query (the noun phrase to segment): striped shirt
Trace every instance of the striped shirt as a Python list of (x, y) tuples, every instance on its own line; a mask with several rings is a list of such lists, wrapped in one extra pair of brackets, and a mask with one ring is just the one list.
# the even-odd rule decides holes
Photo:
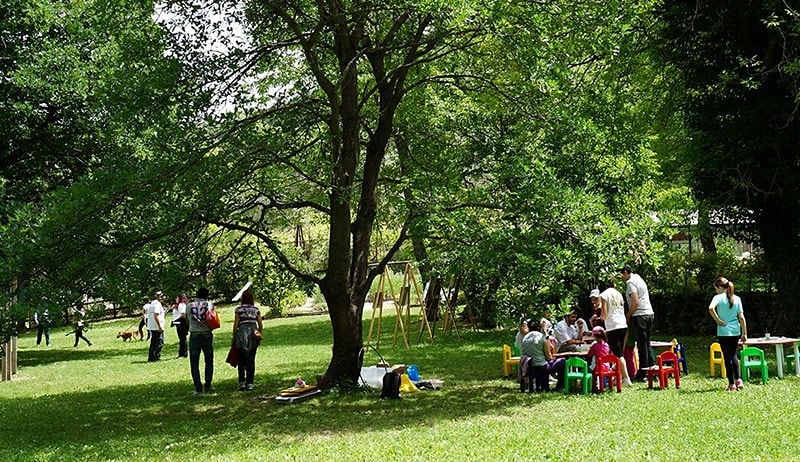
[(257, 325), (257, 319), (259, 315), (259, 309), (253, 305), (239, 305), (235, 310), (235, 314), (239, 315), (239, 324), (252, 324)]

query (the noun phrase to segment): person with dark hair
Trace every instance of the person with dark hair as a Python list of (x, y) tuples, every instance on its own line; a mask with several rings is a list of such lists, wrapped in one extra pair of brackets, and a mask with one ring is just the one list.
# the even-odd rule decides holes
[(262, 320), (261, 313), (254, 304), (254, 297), (252, 291), (246, 290), (242, 296), (242, 304), (235, 309), (235, 316), (233, 328), (232, 345), (237, 348), (238, 366), (239, 391), (253, 390), (254, 386), (255, 356), (262, 337)]
[[(208, 289), (202, 286), (197, 292), (197, 297), (187, 306), (187, 316), (189, 320), (189, 347), (190, 369), (194, 387), (194, 394), (211, 393), (215, 391), (212, 384), (214, 367), (213, 362), (213, 334), (206, 322), (206, 312), (214, 308), (212, 302), (207, 300), (208, 296)], [(199, 363), (201, 353), (203, 354), (205, 366), (203, 381), (200, 376)]]
[[(559, 391), (563, 390), (565, 377), (565, 358), (554, 359), (552, 345), (545, 335), (538, 331), (539, 327), (539, 323), (532, 321), (528, 321), (525, 330), (521, 325), (521, 333), (527, 331), (522, 340), (521, 355), (530, 357), (530, 366), (527, 372), (530, 383), (530, 391), (534, 392), (534, 379), (536, 387), (543, 391), (550, 391), (549, 378), (551, 374), (556, 376), (557, 380), (555, 391)], [(524, 383), (521, 383), (521, 391), (524, 391)]]
[(647, 374), (647, 369), (655, 364), (655, 358), (650, 343), (654, 319), (654, 312), (649, 297), (649, 292), (646, 282), (637, 274), (632, 272), (630, 265), (626, 265), (620, 270), (622, 280), (627, 283), (625, 293), (628, 304), (628, 310), (626, 314), (626, 320), (632, 328), (638, 351), (638, 368), (635, 380), (642, 382), (646, 380)]
[(744, 385), (741, 375), (739, 360), (736, 352), (739, 341), (745, 342), (747, 338), (747, 328), (741, 300), (739, 296), (734, 295), (734, 284), (723, 277), (718, 277), (714, 283), (716, 294), (713, 298), (708, 308), (710, 314), (716, 323), (718, 340), (722, 351), (728, 382), (727, 391), (734, 391), (742, 389)]
[(578, 351), (583, 342), (583, 338), (584, 332), (589, 332), (587, 324), (583, 319), (579, 318), (575, 310), (572, 309), (555, 325), (553, 331), (556, 342), (556, 346), (559, 353), (566, 352), (571, 352)]
[(165, 314), (163, 306), (161, 302), (165, 299), (162, 291), (157, 291), (155, 297), (147, 306), (147, 328), (149, 332), (150, 344), (148, 354), (148, 362), (154, 362), (161, 360), (161, 353), (164, 343), (164, 332)]
[[(629, 369), (627, 366), (629, 360), (625, 354), (625, 342), (628, 329), (625, 313), (623, 295), (614, 288), (613, 278), (609, 278), (608, 282), (601, 282), (599, 285), (601, 305), (601, 312), (600, 317), (604, 322), (605, 332), (610, 351), (616, 356), (620, 358), (622, 370), (623, 385), (628, 386), (632, 385), (629, 375)], [(631, 350), (631, 359), (633, 355)]]
[(176, 297), (175, 303), (173, 304), (172, 321), (172, 325), (176, 327), (176, 332), (179, 339), (179, 349), (178, 358), (184, 357), (188, 357), (187, 339), (189, 330), (189, 323), (186, 314), (186, 310), (189, 300), (184, 292)]
[[(139, 340), (145, 340), (144, 333), (144, 328), (147, 324), (147, 312), (149, 305), (149, 301), (142, 306), (142, 310), (140, 316), (140, 321), (138, 326)], [(150, 332), (151, 331), (147, 330), (147, 336), (146, 340), (150, 340)]]
[(34, 319), (37, 324), (37, 331), (36, 346), (40, 346), (43, 334), (45, 338), (46, 344), (49, 347), (51, 343), (50, 338), (50, 322), (51, 322), (48, 309), (43, 309), (40, 314), (38, 309), (34, 314)]
[(92, 342), (82, 334), (86, 327), (83, 318), (85, 315), (85, 311), (81, 308), (76, 310), (76, 314), (77, 318), (76, 325), (74, 332), (75, 338), (74, 347), (77, 347), (80, 339), (84, 340), (88, 346), (92, 346)]

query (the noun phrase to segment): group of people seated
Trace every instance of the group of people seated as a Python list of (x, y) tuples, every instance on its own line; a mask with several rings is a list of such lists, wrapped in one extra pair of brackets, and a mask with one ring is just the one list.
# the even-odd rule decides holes
[[(528, 319), (521, 320), (515, 342), (520, 353), (518, 376), (521, 392), (550, 391), (550, 376), (556, 379), (555, 391), (563, 391), (566, 359), (556, 353), (577, 352), (585, 351), (584, 356), (591, 368), (603, 367), (599, 359), (612, 352), (622, 358), (622, 351), (616, 352), (609, 344), (605, 328), (598, 324), (591, 328), (584, 320), (578, 317), (576, 311), (571, 311), (564, 315), (563, 319), (553, 325), (550, 319), (550, 310), (546, 309), (544, 317), (538, 322)], [(625, 369), (625, 364), (621, 362), (623, 373), (623, 385), (628, 386), (632, 384)]]

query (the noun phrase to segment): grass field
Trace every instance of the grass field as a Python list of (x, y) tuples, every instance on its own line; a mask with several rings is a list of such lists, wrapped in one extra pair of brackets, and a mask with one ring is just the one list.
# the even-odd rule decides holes
[[(327, 315), (265, 321), (265, 340), (258, 352), (255, 392), (238, 392), (236, 371), (224, 362), (231, 337), (232, 307), (221, 307), (223, 325), (215, 339), (215, 395), (193, 396), (187, 359), (177, 359), (177, 338), (173, 330), (168, 331), (161, 363), (147, 363), (147, 341), (123, 343), (115, 333), (129, 327), (133, 320), (97, 323), (85, 334), (95, 345), (72, 348), (73, 336), (65, 337), (68, 328), (52, 331), (52, 347), (35, 347), (35, 331), (19, 337), (19, 370), (11, 382), (0, 383), (0, 461), (46, 461), (61, 460), (106, 461), (199, 460), (208, 461), (335, 461), (610, 460), (699, 461), (800, 460), (800, 378), (774, 379), (774, 350), (767, 350), (772, 375), (767, 385), (750, 384), (737, 393), (723, 392), (725, 380), (708, 378), (708, 346), (714, 338), (681, 338), (687, 349), (690, 374), (683, 379), (681, 389), (648, 390), (645, 383), (604, 395), (520, 394), (514, 381), (501, 378), (501, 344), (513, 342), (513, 331), (472, 332), (462, 327), (460, 339), (437, 332), (436, 343), (413, 341), (411, 348), (391, 347), (394, 317), (384, 317), (380, 351), (389, 363), (417, 364), (422, 378), (444, 379), (443, 390), (404, 394), (402, 400), (380, 400), (376, 392), (333, 392), (296, 405), (279, 405), (272, 399), (280, 389), (291, 386), (299, 376), (311, 381), (328, 366), (331, 334)], [(366, 362), (378, 361), (374, 353), (368, 352)], [(671, 340), (671, 335), (655, 335), (658, 340)]]

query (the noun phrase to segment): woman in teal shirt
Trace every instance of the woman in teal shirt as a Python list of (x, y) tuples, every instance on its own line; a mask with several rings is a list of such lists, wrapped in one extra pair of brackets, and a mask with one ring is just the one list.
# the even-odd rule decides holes
[(713, 284), (717, 294), (713, 297), (708, 309), (710, 314), (717, 324), (717, 336), (721, 347), (729, 384), (726, 391), (735, 391), (743, 388), (744, 383), (741, 377), (739, 360), (736, 351), (739, 341), (745, 342), (747, 338), (747, 328), (740, 297), (734, 295), (734, 284), (723, 277), (718, 277)]

